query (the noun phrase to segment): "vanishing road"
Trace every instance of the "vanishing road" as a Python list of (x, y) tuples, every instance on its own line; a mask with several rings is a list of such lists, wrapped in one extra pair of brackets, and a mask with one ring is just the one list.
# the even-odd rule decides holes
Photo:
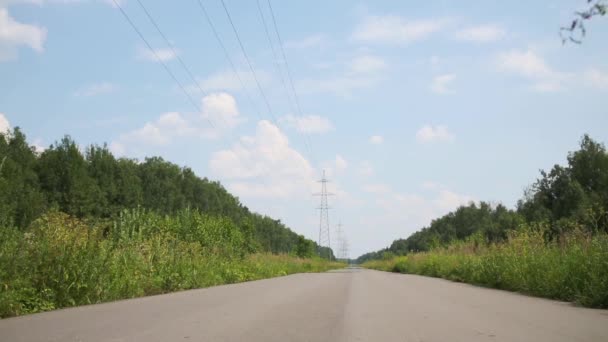
[(67, 309), (15, 318), (0, 320), (0, 342), (34, 341), (163, 341), (409, 341), (552, 341), (608, 341), (608, 310), (594, 310), (575, 307), (569, 304), (424, 277), (354, 269), (318, 274), (299, 274), (279, 278), (82, 307)]

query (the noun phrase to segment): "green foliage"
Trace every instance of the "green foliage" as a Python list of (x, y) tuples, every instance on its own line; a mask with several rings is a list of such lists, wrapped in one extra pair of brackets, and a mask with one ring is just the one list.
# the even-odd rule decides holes
[(594, 235), (578, 230), (568, 233), (559, 241), (545, 242), (544, 235), (547, 225), (537, 225), (533, 227), (526, 226), (517, 231), (511, 232), (507, 241), (499, 244), (480, 244), (478, 239), (474, 237), (466, 241), (455, 242), (450, 245), (427, 252), (417, 253), (386, 260), (372, 260), (362, 265), (365, 267), (387, 271), (425, 275), (470, 283), (567, 301), (573, 301), (585, 306), (603, 308), (608, 308), (608, 234), (603, 233)]
[(38, 175), (35, 170), (37, 159), (35, 152), (27, 143), (25, 136), (17, 127), (11, 134), (0, 133), (0, 225), (16, 225), (22, 227), (27, 225), (44, 211), (47, 205), (45, 196), (40, 190)]
[(462, 241), (475, 234), (481, 234), (486, 243), (496, 243), (504, 241), (510, 232), (525, 224), (547, 223), (548, 228), (544, 230), (545, 238), (549, 240), (557, 239), (577, 228), (582, 229), (592, 234), (600, 232), (608, 233), (608, 153), (603, 145), (591, 139), (588, 135), (584, 135), (580, 143), (580, 150), (568, 153), (568, 166), (555, 165), (549, 172), (541, 171), (541, 176), (525, 193), (523, 199), (518, 202), (516, 211), (508, 209), (500, 204), (493, 206), (484, 202), (462, 206), (453, 212), (432, 221), (429, 227), (424, 228), (405, 239), (395, 240), (389, 248), (365, 254), (358, 258), (356, 262), (361, 263), (375, 259), (381, 259), (384, 252), (391, 252), (397, 255), (405, 255), (411, 252), (429, 251), (435, 247), (448, 245), (454, 241)]
[(99, 215), (100, 202), (103, 206), (104, 200), (101, 190), (89, 174), (87, 162), (79, 150), (77, 144), (67, 135), (60, 142), (46, 150), (42, 153), (36, 165), (41, 190), (45, 193), (50, 207), (57, 207), (66, 212), (81, 217), (92, 215)]
[(480, 234), (481, 238), (490, 243), (504, 241), (509, 231), (516, 229), (524, 222), (523, 217), (515, 211), (511, 210), (500, 204), (493, 206), (482, 201), (478, 204), (472, 203), (467, 206), (462, 206), (455, 211), (433, 221), (430, 225), (415, 233), (406, 239), (395, 240), (389, 248), (362, 255), (357, 260), (358, 264), (369, 260), (378, 259), (383, 259), (386, 252), (396, 255), (404, 255), (412, 252), (427, 251), (450, 242), (465, 239), (475, 234)]
[(321, 257), (323, 259), (332, 260), (336, 260), (335, 255), (334, 255), (332, 250), (328, 247), (323, 246), (321, 247), (317, 247), (317, 252), (320, 258)]
[(79, 218), (99, 220), (109, 220), (122, 216), (124, 210), (141, 208), (168, 215), (176, 215), (188, 209), (230, 220), (234, 228), (244, 234), (249, 242), (246, 252), (296, 253), (299, 236), (278, 220), (251, 212), (219, 184), (197, 176), (190, 168), (177, 166), (158, 157), (147, 158), (142, 162), (124, 158), (116, 159), (106, 146), (87, 146), (83, 154), (74, 140), (67, 135), (42, 153), (37, 153), (28, 145), (24, 134), (17, 128), (10, 134), (0, 133), (0, 226), (15, 226), (24, 231), (37, 218), (51, 208)]
[(307, 239), (303, 236), (299, 234), (295, 253), (297, 257), (304, 258), (311, 258), (315, 256), (315, 245), (313, 241)]
[[(314, 242), (296, 234), (278, 220), (251, 212), (218, 183), (197, 177), (191, 169), (170, 163), (158, 157), (148, 158), (142, 162), (113, 156), (106, 146), (88, 146), (84, 153), (68, 135), (40, 154), (27, 144), (26, 136), (17, 128), (9, 133), (0, 133), (0, 317), (4, 317), (79, 305), (289, 274), (296, 272), (320, 271), (343, 266), (315, 257), (317, 247)], [(332, 249), (322, 248), (323, 255), (333, 258)]]
[(578, 44), (582, 44), (582, 40), (585, 36), (587, 31), (586, 30), (585, 23), (595, 17), (604, 16), (608, 13), (608, 1), (604, 0), (587, 0), (588, 7), (584, 10), (575, 12), (575, 17), (568, 26), (561, 27), (559, 32), (563, 45), (568, 41)]
[(384, 260), (389, 260), (394, 258), (395, 256), (395, 254), (389, 251), (383, 253), (382, 258)]
[[(344, 266), (338, 263), (331, 263), (318, 258), (298, 258), (285, 255), (249, 254), (253, 244), (252, 235), (237, 228), (231, 220), (206, 215), (194, 210), (184, 210), (171, 217), (140, 209), (122, 212), (118, 218), (109, 222), (87, 222), (60, 212), (51, 212), (36, 220), (27, 231), (11, 228), (0, 228), (0, 318), (49, 310), (59, 308), (169, 292), (285, 275), (297, 272), (315, 272)], [(302, 239), (303, 243), (311, 245), (311, 240)]]
[[(455, 211), (435, 220), (427, 227), (405, 239), (396, 240), (389, 248), (361, 256), (358, 261), (367, 267), (388, 271), (419, 274), (444, 278), (552, 298), (577, 302), (586, 306), (608, 308), (608, 154), (604, 146), (585, 135), (581, 141), (579, 150), (569, 153), (567, 166), (555, 165), (549, 172), (541, 171), (541, 176), (525, 193), (523, 199), (518, 202), (517, 211), (509, 210), (501, 205), (493, 207), (485, 203), (460, 207)], [(382, 257), (388, 253), (405, 256), (387, 259)]]
[(528, 222), (547, 221), (550, 226), (546, 236), (550, 239), (557, 238), (577, 224), (581, 224), (588, 230), (592, 232), (608, 232), (608, 154), (604, 146), (592, 140), (589, 136), (585, 135), (580, 144), (580, 150), (568, 154), (568, 166), (555, 165), (550, 172), (541, 171), (541, 178), (537, 180), (527, 192), (525, 198), (518, 203), (518, 211), (526, 218)]

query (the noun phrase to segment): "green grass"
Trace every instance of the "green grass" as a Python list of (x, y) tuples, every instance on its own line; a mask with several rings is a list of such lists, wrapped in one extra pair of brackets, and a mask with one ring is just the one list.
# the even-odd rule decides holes
[(210, 217), (189, 211), (170, 217), (137, 210), (125, 213), (114, 222), (101, 224), (87, 223), (60, 213), (48, 214), (38, 220), (25, 232), (10, 228), (0, 228), (0, 318), (51, 310), (58, 308), (109, 301), (279, 276), (301, 272), (319, 272), (345, 265), (318, 259), (301, 259), (293, 256), (253, 253), (256, 244), (228, 220)]
[(574, 302), (584, 306), (600, 308), (608, 308), (608, 234), (599, 234), (591, 236), (583, 233), (572, 233), (558, 240), (546, 243), (540, 230), (523, 229), (512, 234), (507, 242), (500, 244), (487, 245), (479, 242), (478, 237), (465, 242), (459, 242), (427, 252), (411, 254), (387, 260), (379, 260), (367, 262), (363, 266), (368, 268), (386, 271), (424, 275), (501, 289), (520, 292), (537, 296)]

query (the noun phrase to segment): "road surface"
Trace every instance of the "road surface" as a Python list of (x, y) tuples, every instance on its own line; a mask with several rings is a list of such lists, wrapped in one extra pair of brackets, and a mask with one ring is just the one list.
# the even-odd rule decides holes
[(299, 274), (278, 278), (75, 308), (0, 320), (0, 341), (12, 342), (25, 341), (228, 341), (359, 341), (531, 341), (608, 341), (608, 310), (595, 310), (576, 307), (569, 304), (419, 276), (395, 274), (366, 270), (351, 269), (319, 274)]

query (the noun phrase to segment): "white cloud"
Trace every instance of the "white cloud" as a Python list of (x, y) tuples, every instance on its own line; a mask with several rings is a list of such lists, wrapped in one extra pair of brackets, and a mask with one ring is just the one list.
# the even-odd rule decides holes
[(331, 62), (313, 62), (312, 64), (311, 62), (311, 67), (315, 69), (322, 70), (326, 70), (330, 68), (335, 64)]
[[(369, 184), (364, 186), (362, 190), (368, 193), (367, 197), (371, 199), (371, 203), (367, 203), (366, 208), (372, 206), (372, 212), (377, 212), (376, 215), (369, 215), (361, 218), (361, 224), (366, 225), (372, 225), (387, 227), (382, 233), (385, 237), (385, 242), (378, 241), (377, 243), (387, 245), (397, 237), (406, 237), (415, 231), (429, 225), (432, 220), (456, 209), (461, 205), (465, 205), (474, 199), (471, 195), (460, 194), (443, 187), (437, 187), (429, 189), (422, 194), (414, 193), (401, 193), (393, 190), (385, 184)], [(375, 237), (367, 235), (365, 239), (370, 240)]]
[(17, 58), (18, 52), (18, 48), (21, 46), (27, 46), (39, 53), (44, 51), (44, 44), (47, 35), (47, 31), (45, 28), (34, 25), (25, 24), (18, 22), (10, 16), (7, 9), (0, 7), (0, 62), (11, 60)]
[(138, 59), (156, 62), (160, 61), (159, 60), (164, 62), (172, 60), (177, 57), (177, 54), (179, 54), (179, 50), (173, 50), (169, 48), (159, 48), (152, 51), (150, 49), (143, 47), (139, 47), (137, 55)]
[(452, 82), (456, 79), (456, 74), (445, 74), (434, 77), (430, 87), (433, 92), (440, 94), (448, 94), (454, 92), (449, 87)]
[(436, 182), (430, 181), (426, 181), (421, 184), (421, 187), (427, 190), (436, 190), (444, 187), (440, 184)]
[(114, 84), (107, 82), (101, 82), (103, 83), (92, 84), (82, 88), (74, 92), (74, 96), (81, 97), (88, 97), (93, 96), (110, 93), (116, 90), (116, 86)]
[(552, 92), (562, 90), (565, 84), (570, 75), (553, 70), (538, 54), (531, 50), (526, 51), (512, 50), (507, 52), (499, 54), (496, 60), (497, 68), (501, 71), (514, 74), (528, 79), (533, 82), (531, 89), (540, 92)]
[(340, 155), (336, 155), (335, 164), (336, 169), (342, 171), (342, 170), (346, 170), (348, 167), (348, 162)]
[(475, 200), (471, 196), (459, 194), (445, 189), (439, 190), (438, 197), (433, 201), (439, 209), (444, 212), (448, 212), (462, 205), (466, 205)]
[(378, 135), (374, 135), (370, 137), (369, 141), (371, 144), (378, 145), (383, 143), (384, 142), (384, 138), (382, 136)]
[(329, 93), (346, 98), (351, 97), (354, 90), (370, 88), (374, 86), (384, 78), (383, 72), (387, 67), (387, 63), (380, 57), (369, 55), (363, 55), (354, 58), (345, 64), (344, 70), (340, 73), (323, 78), (313, 79), (312, 78), (299, 80), (296, 88), (302, 93), (322, 93), (324, 94)]
[[(158, 119), (146, 123), (140, 128), (122, 135), (109, 146), (120, 155), (124, 155), (127, 151), (144, 149), (154, 146), (161, 146), (169, 144), (176, 139), (189, 137), (213, 139), (219, 137), (222, 133), (244, 121), (241, 117), (235, 99), (227, 93), (212, 93), (202, 99), (202, 113), (190, 114), (185, 115), (178, 112), (168, 112), (161, 115)], [(210, 127), (209, 121), (214, 124)]]
[(467, 41), (477, 42), (481, 43), (490, 42), (496, 41), (502, 39), (506, 35), (506, 31), (502, 27), (495, 25), (481, 25), (479, 26), (469, 27), (461, 30), (455, 33), (455, 37), (460, 40)]
[(295, 129), (300, 132), (307, 133), (326, 133), (333, 130), (333, 126), (331, 122), (326, 118), (317, 115), (301, 116), (295, 116), (290, 114), (283, 117), (278, 120), (287, 126)]
[(337, 175), (345, 171), (348, 167), (348, 162), (340, 155), (336, 155), (335, 160), (325, 161), (321, 163), (320, 167), (325, 173), (326, 177), (330, 179), (334, 178)]
[(367, 184), (362, 187), (363, 191), (370, 193), (377, 194), (387, 194), (391, 193), (392, 190), (385, 184)]
[(125, 156), (126, 152), (126, 148), (123, 143), (122, 143), (115, 141), (113, 142), (111, 142), (109, 146), (110, 151), (115, 155), (120, 157)]
[(417, 230), (429, 225), (432, 220), (448, 213), (456, 209), (460, 206), (468, 204), (475, 199), (471, 196), (457, 193), (444, 188), (439, 188), (431, 189), (423, 195), (412, 193), (399, 193), (382, 184), (373, 184), (365, 186), (363, 190), (370, 193), (373, 201), (372, 205), (377, 206), (373, 209), (379, 213), (376, 217), (367, 217), (363, 218), (365, 224), (371, 224), (390, 227), (397, 227), (385, 243), (387, 244), (396, 237), (405, 237)]
[(584, 79), (587, 84), (593, 87), (600, 89), (608, 89), (608, 73), (597, 69), (588, 69), (584, 74)]
[(386, 68), (387, 66), (386, 62), (382, 58), (375, 56), (365, 55), (367, 56), (361, 56), (357, 57), (351, 61), (350, 66), (351, 71), (358, 73), (368, 73), (380, 71)]
[(216, 126), (220, 128), (231, 128), (245, 121), (240, 115), (235, 98), (229, 94), (224, 92), (219, 93), (213, 93), (206, 96), (202, 99), (202, 111), (201, 116), (205, 119), (211, 121)]
[(9, 122), (5, 115), (2, 113), (0, 113), (0, 133), (5, 133), (9, 131), (10, 131), (11, 127)]
[(541, 81), (534, 84), (528, 89), (530, 89), (537, 92), (555, 92), (559, 91), (563, 88), (562, 87), (560, 83), (553, 80), (549, 80), (545, 81)]
[(314, 34), (299, 40), (292, 40), (285, 43), (285, 48), (298, 49), (307, 49), (320, 47), (324, 46), (328, 44), (328, 37), (324, 34)]
[(416, 136), (416, 140), (420, 143), (443, 142), (450, 142), (455, 139), (454, 135), (448, 130), (447, 126), (441, 125), (434, 126), (430, 125), (425, 125), (417, 131)]
[[(238, 80), (237, 76), (233, 73), (229, 71), (221, 71), (213, 74), (199, 82), (200, 86), (206, 91), (211, 90), (219, 90), (238, 91), (242, 90), (242, 86)], [(190, 91), (191, 90), (199, 91), (196, 85), (192, 86), (188, 87)]]
[(525, 77), (534, 78), (544, 78), (552, 76), (554, 72), (541, 57), (531, 50), (525, 51), (514, 50), (503, 53), (498, 56), (498, 66), (501, 70), (518, 74)]
[(362, 161), (359, 165), (358, 170), (357, 170), (359, 175), (365, 177), (369, 177), (373, 175), (374, 173), (375, 172), (373, 167), (369, 161)]
[(363, 20), (355, 29), (351, 37), (357, 41), (371, 43), (407, 43), (424, 39), (444, 28), (446, 22), (443, 20), (432, 19), (426, 20), (407, 20), (401, 17), (393, 15), (386, 15), (382, 16), (366, 16)]
[(229, 181), (228, 187), (237, 194), (241, 196), (252, 197), (286, 198), (295, 195), (301, 195), (311, 190), (314, 179), (314, 171), (307, 160), (297, 151), (290, 146), (287, 136), (274, 125), (266, 120), (261, 120), (257, 125), (255, 136), (244, 137), (230, 149), (215, 152), (210, 161), (210, 170), (219, 177)]
[(156, 121), (147, 123), (141, 128), (121, 136), (120, 141), (135, 143), (146, 145), (154, 145), (159, 146), (168, 144), (173, 138), (193, 134), (194, 130), (178, 112), (168, 112), (161, 115)]
[(41, 153), (45, 151), (46, 149), (45, 145), (41, 139), (35, 139), (32, 144), (32, 147), (34, 147), (34, 151), (37, 153)]

